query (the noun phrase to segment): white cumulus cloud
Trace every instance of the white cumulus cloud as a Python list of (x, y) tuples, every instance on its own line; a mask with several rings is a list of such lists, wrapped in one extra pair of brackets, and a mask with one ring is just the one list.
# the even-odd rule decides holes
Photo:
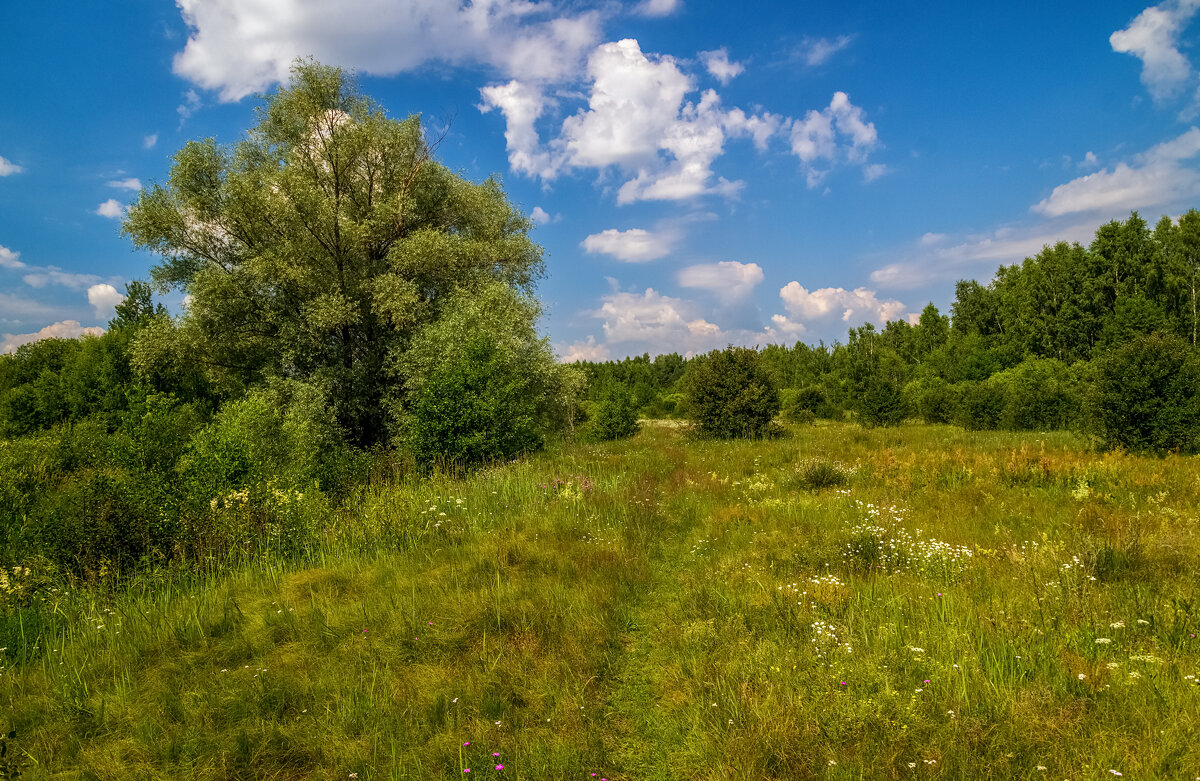
[(20, 166), (13, 163), (2, 156), (0, 156), (0, 177), (6, 176), (22, 172), (24, 169)]
[(688, 98), (695, 90), (694, 82), (673, 57), (646, 55), (636, 40), (627, 39), (598, 46), (587, 59), (587, 106), (566, 117), (557, 132), (543, 145), (536, 124), (550, 105), (541, 86), (517, 80), (481, 88), (481, 111), (499, 109), (506, 119), (506, 139), (510, 164), (514, 171), (550, 180), (566, 169), (616, 170), (628, 178), (618, 190), (617, 203), (625, 204), (641, 200), (680, 200), (704, 194), (736, 195), (743, 183), (713, 176), (712, 164), (723, 153), (727, 138), (748, 137), (761, 149), (782, 126), (782, 119), (768, 113), (747, 115), (742, 109), (725, 110), (715, 90), (702, 91), (696, 101)]
[(561, 363), (572, 363), (580, 361), (602, 362), (610, 359), (612, 353), (606, 345), (597, 343), (595, 336), (589, 335), (585, 341), (577, 341), (567, 346), (562, 352), (560, 359)]
[(683, 4), (678, 0), (644, 0), (635, 7), (635, 13), (642, 16), (651, 17), (661, 17), (669, 15), (675, 12)]
[(718, 263), (693, 265), (680, 270), (677, 275), (677, 283), (682, 287), (708, 290), (726, 303), (743, 299), (750, 294), (757, 285), (762, 282), (764, 275), (762, 268), (757, 263), (743, 263), (735, 261), (723, 261)]
[(1200, 129), (1193, 127), (1176, 138), (1159, 144), (1134, 158), (1132, 164), (1118, 163), (1111, 171), (1106, 168), (1055, 187), (1049, 196), (1031, 207), (1033, 211), (1052, 217), (1073, 213), (1099, 211), (1118, 212), (1177, 203), (1200, 195), (1200, 170), (1189, 163), (1200, 154)]
[(616, 292), (606, 296), (597, 315), (602, 319), (606, 341), (611, 343), (630, 342), (674, 342), (682, 338), (710, 336), (720, 331), (719, 327), (701, 318), (689, 316), (690, 303), (677, 298), (663, 295), (648, 287), (643, 294), (623, 292)]
[(807, 331), (806, 327), (803, 323), (795, 322), (785, 315), (776, 314), (771, 317), (772, 324), (781, 334), (794, 339), (802, 335)]
[[(203, 88), (218, 91), (221, 100), (232, 102), (286, 80), (294, 58), (311, 56), (321, 62), (335, 63), (376, 75), (389, 75), (412, 70), (430, 62), (486, 65), (507, 76), (538, 81), (555, 81), (576, 70), (583, 56), (599, 39), (599, 13), (591, 11), (573, 14), (559, 13), (552, 4), (521, 0), (481, 0), (471, 3), (449, 3), (444, 0), (407, 0), (403, 2), (357, 0), (329, 3), (289, 0), (177, 0), (189, 33), (185, 49), (175, 57), (174, 72)], [(650, 5), (669, 13), (676, 3), (657, 0)]]
[[(839, 91), (834, 94), (828, 107), (820, 111), (810, 110), (803, 119), (791, 120), (788, 129), (792, 151), (804, 164), (808, 186), (812, 188), (820, 185), (832, 166), (839, 163), (866, 164), (867, 157), (878, 145), (878, 134), (874, 124), (866, 120), (864, 110), (854, 105), (846, 93)], [(863, 173), (869, 180), (883, 174), (885, 169), (867, 165)]]
[(826, 320), (836, 316), (852, 326), (868, 321), (880, 325), (903, 314), (906, 308), (904, 304), (894, 299), (881, 299), (874, 291), (861, 287), (851, 290), (843, 288), (823, 288), (810, 291), (795, 281), (791, 281), (780, 290), (780, 296), (789, 315), (800, 322)]
[(587, 236), (580, 245), (590, 254), (606, 254), (624, 262), (637, 263), (651, 261), (668, 255), (672, 250), (677, 237), (669, 232), (660, 231), (654, 232), (639, 228), (633, 228), (627, 230), (607, 229), (600, 233)]
[(535, 206), (529, 216), (531, 221), (539, 225), (543, 225), (552, 221), (553, 217), (540, 206)]
[(20, 253), (12, 250), (0, 245), (0, 268), (14, 270), (18, 270), (26, 268), (26, 264), (19, 260)]
[(662, 294), (648, 287), (643, 293), (615, 292), (602, 297), (602, 306), (591, 314), (603, 322), (604, 345), (611, 353), (628, 354), (646, 351), (656, 354), (673, 352), (694, 355), (731, 344), (749, 346), (787, 341), (802, 329), (785, 334), (769, 326), (761, 330), (739, 329), (725, 329), (708, 319), (703, 309), (694, 302)]
[(106, 319), (113, 317), (115, 307), (124, 299), (124, 295), (111, 285), (106, 283), (91, 285), (87, 290), (87, 299), (95, 311), (97, 318)]
[(555, 179), (562, 164), (562, 156), (542, 147), (535, 124), (546, 108), (546, 99), (540, 87), (513, 80), (505, 84), (485, 87), (480, 90), (483, 101), (479, 108), (485, 113), (495, 108), (500, 110), (506, 121), (505, 136), (510, 166), (516, 172), (548, 180)]
[(1141, 80), (1155, 100), (1162, 101), (1175, 96), (1192, 80), (1192, 67), (1190, 61), (1179, 49), (1180, 34), (1200, 7), (1200, 0), (1169, 0), (1145, 9), (1124, 29), (1114, 32), (1110, 37), (1110, 44), (1115, 52), (1132, 54), (1143, 62)]
[(125, 206), (115, 199), (108, 199), (99, 205), (94, 213), (99, 216), (112, 219), (122, 219), (125, 215)]
[(104, 333), (104, 329), (100, 327), (83, 327), (78, 320), (63, 320), (47, 326), (35, 332), (22, 334), (6, 334), (0, 335), (0, 354), (7, 354), (15, 352), (22, 345), (45, 339), (54, 338), (72, 339), (85, 335), (93, 335), (98, 336)]
[(722, 84), (726, 84), (735, 77), (744, 72), (744, 65), (729, 60), (728, 51), (722, 47), (716, 50), (701, 52), (699, 56), (708, 72)]
[(629, 168), (654, 162), (661, 144), (678, 119), (685, 95), (692, 89), (692, 81), (679, 68), (672, 57), (665, 55), (653, 61), (643, 53), (635, 39), (624, 40), (599, 46), (589, 58), (588, 66), (591, 88), (587, 110), (570, 117), (563, 123), (563, 140), (571, 165), (601, 168), (613, 165)]

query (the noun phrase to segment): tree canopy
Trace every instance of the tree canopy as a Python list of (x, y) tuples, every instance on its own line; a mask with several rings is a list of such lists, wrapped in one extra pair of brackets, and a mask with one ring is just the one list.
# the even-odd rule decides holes
[(188, 143), (177, 154), (167, 182), (144, 190), (123, 225), (135, 244), (162, 255), (151, 276), (158, 287), (185, 292), (187, 305), (182, 319), (158, 318), (136, 342), (133, 360), (143, 371), (174, 359), (201, 364), (217, 389), (234, 395), (269, 377), (298, 379), (319, 387), (353, 444), (380, 443), (396, 432), (386, 411), (403, 402), (402, 358), (415, 336), (438, 319), (453, 296), (497, 283), (527, 293), (542, 271), (542, 251), (528, 236), (531, 225), (492, 179), (474, 184), (437, 163), (418, 116), (393, 121), (337, 68), (301, 61), (294, 66), (290, 83), (267, 98), (246, 138), (230, 147), (209, 140)]

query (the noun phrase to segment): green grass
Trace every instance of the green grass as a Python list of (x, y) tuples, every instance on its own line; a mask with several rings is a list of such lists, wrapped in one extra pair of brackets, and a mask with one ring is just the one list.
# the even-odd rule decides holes
[(1196, 577), (1200, 460), (1092, 453), (1067, 433), (1026, 436), (920, 425), (872, 432), (841, 424), (799, 428), (770, 442), (693, 442), (677, 429), (648, 426), (633, 441), (567, 448), (469, 477), (373, 484), (354, 497), (307, 562), (254, 561), (216, 575), (167, 573), (117, 591), (50, 592), (40, 609), (6, 613), (0, 707), (26, 778), (226, 778), (415, 779), (470, 778), (607, 779), (1113, 778), (1200, 777), (1200, 589)]

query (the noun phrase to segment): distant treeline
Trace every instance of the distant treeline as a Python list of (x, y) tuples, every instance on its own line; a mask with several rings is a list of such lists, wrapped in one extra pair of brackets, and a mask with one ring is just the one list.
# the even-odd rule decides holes
[[(1061, 242), (1016, 265), (1001, 267), (990, 284), (960, 280), (949, 316), (928, 304), (915, 326), (904, 320), (889, 321), (881, 330), (870, 324), (851, 329), (845, 343), (762, 347), (761, 363), (782, 391), (784, 415), (797, 422), (817, 418), (856, 419), (868, 425), (891, 425), (910, 418), (980, 429), (1040, 430), (1071, 427), (1097, 434), (1108, 443), (1135, 448), (1192, 450), (1194, 445), (1180, 429), (1190, 420), (1194, 393), (1183, 386), (1193, 370), (1200, 317), (1200, 213), (1192, 209), (1175, 222), (1164, 216), (1153, 230), (1139, 215), (1101, 225), (1089, 247)], [(615, 386), (628, 390), (643, 417), (686, 417), (684, 380), (690, 365), (706, 357), (687, 359), (676, 353), (581, 365), (589, 377), (587, 397), (594, 402), (609, 396)], [(1118, 418), (1145, 417), (1154, 411), (1134, 407), (1167, 398), (1179, 419), (1171, 433), (1138, 435), (1121, 434)], [(1129, 393), (1127, 402), (1107, 397), (1117, 393)]]

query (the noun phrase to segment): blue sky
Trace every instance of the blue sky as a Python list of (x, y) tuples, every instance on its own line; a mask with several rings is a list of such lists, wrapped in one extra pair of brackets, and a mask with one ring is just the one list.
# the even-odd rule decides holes
[(848, 327), (910, 316), (931, 301), (946, 311), (958, 278), (989, 279), (999, 264), (1017, 262), (1057, 239), (1088, 241), (1097, 225), (1137, 210), (1150, 221), (1200, 205), (1200, 77), (1194, 65), (1200, 1), (1008, 3), (778, 2), (480, 0), (472, 4), (434, 0), (181, 0), (177, 2), (77, 3), (67, 15), (52, 4), (24, 3), (6, 9), (0, 39), (6, 70), (0, 95), (0, 352), (43, 335), (73, 335), (105, 325), (127, 281), (146, 277), (155, 257), (134, 250), (119, 232), (120, 217), (141, 186), (166, 179), (172, 154), (191, 138), (235, 142), (252, 123), (256, 96), (278, 84), (295, 56), (311, 56), (358, 72), (362, 88), (397, 118), (420, 112), (430, 126), (451, 128), (438, 153), (444, 163), (474, 180), (498, 174), (512, 199), (534, 217), (549, 272), (539, 289), (546, 311), (542, 326), (562, 357), (600, 359), (647, 352), (697, 352), (724, 345), (844, 339)]

